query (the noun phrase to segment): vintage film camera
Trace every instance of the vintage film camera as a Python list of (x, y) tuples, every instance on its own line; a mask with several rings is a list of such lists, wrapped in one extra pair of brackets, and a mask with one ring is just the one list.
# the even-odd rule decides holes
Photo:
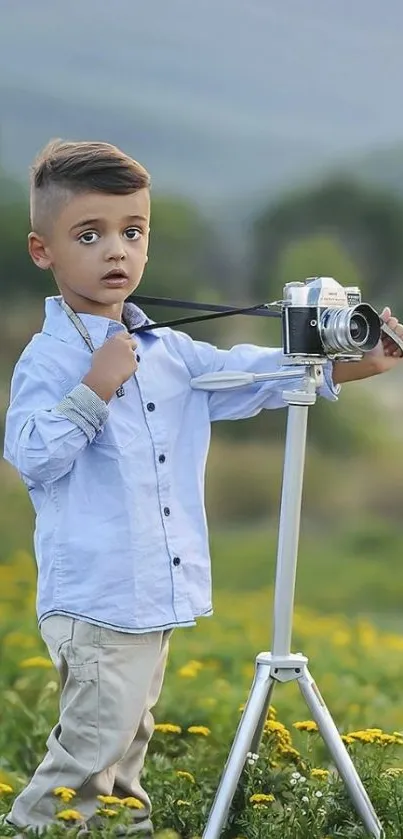
[(381, 321), (379, 315), (370, 305), (361, 302), (361, 293), (358, 287), (343, 287), (334, 279), (330, 277), (309, 278), (303, 282), (291, 282), (285, 285), (282, 306), (283, 351), (285, 356), (311, 357), (325, 357), (333, 360), (350, 361), (360, 360), (364, 354), (376, 346), (381, 336)]

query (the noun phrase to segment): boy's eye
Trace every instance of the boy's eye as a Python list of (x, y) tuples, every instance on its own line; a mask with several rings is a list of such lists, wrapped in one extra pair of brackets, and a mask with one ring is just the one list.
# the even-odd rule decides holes
[(81, 243), (88, 244), (94, 243), (99, 238), (99, 234), (94, 231), (86, 231), (79, 236), (79, 240)]
[(133, 241), (137, 240), (142, 233), (142, 231), (138, 228), (134, 227), (130, 227), (125, 230), (125, 235), (129, 240)]

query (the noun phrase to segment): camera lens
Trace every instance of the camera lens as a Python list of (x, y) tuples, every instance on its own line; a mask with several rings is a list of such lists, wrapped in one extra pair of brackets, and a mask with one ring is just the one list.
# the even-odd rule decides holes
[(351, 337), (355, 343), (360, 344), (364, 343), (367, 340), (369, 332), (369, 325), (368, 323), (362, 314), (357, 313), (351, 316), (350, 323), (350, 331)]
[(369, 304), (360, 304), (354, 307), (347, 307), (339, 309), (327, 309), (322, 312), (320, 318), (320, 334), (324, 350), (329, 353), (353, 354), (359, 352), (366, 352), (374, 348), (379, 341), (381, 329), (379, 315)]

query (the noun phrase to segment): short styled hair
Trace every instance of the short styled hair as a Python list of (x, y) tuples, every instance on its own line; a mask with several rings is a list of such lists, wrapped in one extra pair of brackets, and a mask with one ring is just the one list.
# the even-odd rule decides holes
[(42, 235), (48, 231), (51, 224), (63, 204), (74, 195), (89, 191), (97, 191), (109, 194), (127, 194), (151, 187), (150, 175), (142, 165), (115, 146), (105, 142), (75, 141), (63, 141), (59, 139), (50, 141), (38, 155), (31, 167), (30, 174), (30, 216), (32, 229)]

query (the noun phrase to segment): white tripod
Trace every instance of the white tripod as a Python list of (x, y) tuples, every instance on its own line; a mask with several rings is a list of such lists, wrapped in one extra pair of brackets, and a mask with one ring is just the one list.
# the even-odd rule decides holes
[(302, 378), (301, 389), (282, 393), (288, 412), (280, 515), (274, 602), (274, 618), (272, 652), (263, 652), (257, 655), (254, 680), (220, 782), (202, 839), (219, 839), (224, 824), (249, 752), (257, 753), (275, 683), (297, 680), (302, 694), (323, 739), (345, 784), (351, 799), (369, 835), (379, 839), (383, 836), (383, 830), (364, 787), (333, 720), (307, 667), (308, 659), (303, 654), (291, 654), (292, 626), (306, 439), (308, 408), (315, 403), (317, 388), (323, 383), (323, 363), (315, 359), (293, 358), (290, 363), (304, 365), (300, 372), (286, 371), (270, 374), (236, 373), (222, 373), (202, 375), (191, 382), (193, 388), (212, 390), (236, 388), (270, 379)]

